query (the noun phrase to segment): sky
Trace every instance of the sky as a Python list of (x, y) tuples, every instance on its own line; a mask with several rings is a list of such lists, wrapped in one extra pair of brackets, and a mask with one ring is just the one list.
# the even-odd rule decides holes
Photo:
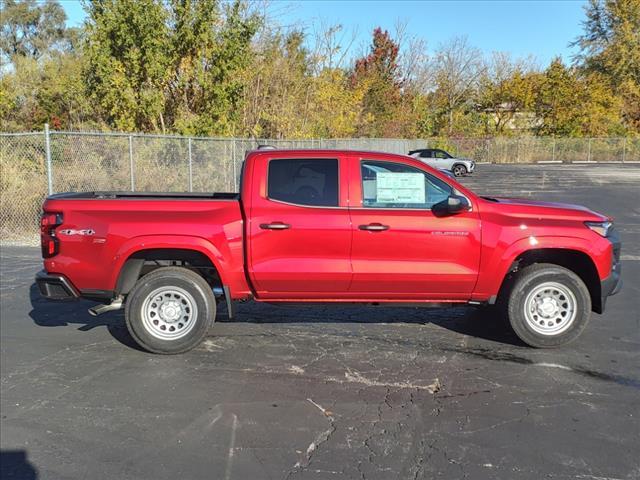
[[(329, 25), (341, 24), (349, 40), (353, 31), (356, 35), (352, 49), (354, 54), (363, 53), (368, 46), (373, 29), (379, 26), (394, 33), (397, 22), (405, 23), (407, 34), (422, 38), (431, 52), (440, 44), (455, 36), (467, 36), (470, 44), (488, 54), (495, 51), (510, 52), (514, 58), (532, 56), (543, 66), (559, 55), (567, 62), (576, 51), (568, 46), (582, 31), (581, 23), (585, 17), (583, 7), (586, 2), (581, 0), (552, 0), (540, 1), (520, 0), (484, 1), (480, 0), (450, 1), (322, 0), (292, 1), (288, 0), (271, 0), (270, 14), (280, 25), (301, 27), (311, 36), (321, 23)], [(68, 16), (68, 26), (79, 26), (86, 16), (79, 0), (60, 0)]]

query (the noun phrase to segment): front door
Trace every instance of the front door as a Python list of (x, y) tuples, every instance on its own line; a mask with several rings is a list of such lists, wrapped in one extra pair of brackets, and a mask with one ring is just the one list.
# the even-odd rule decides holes
[(260, 193), (253, 198), (249, 220), (249, 252), (250, 276), (260, 298), (273, 299), (325, 298), (343, 294), (348, 288), (351, 278), (350, 254), (352, 235), (347, 200), (346, 164), (339, 158), (323, 158), (271, 158), (253, 173), (265, 183), (260, 188)]
[(351, 183), (354, 193), (360, 192), (360, 198), (355, 198), (355, 208), (350, 209), (353, 227), (352, 267), (353, 277), (350, 294), (369, 298), (426, 299), (468, 299), (476, 283), (480, 257), (480, 223), (477, 211), (470, 211), (444, 217), (436, 217), (431, 210), (432, 205), (447, 198), (454, 191), (450, 185), (419, 168), (401, 163), (354, 158), (354, 167), (351, 171), (352, 176), (358, 175), (360, 181)]

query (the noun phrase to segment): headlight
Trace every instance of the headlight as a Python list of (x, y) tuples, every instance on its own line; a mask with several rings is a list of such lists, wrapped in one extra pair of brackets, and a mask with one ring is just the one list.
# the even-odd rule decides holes
[(603, 222), (585, 222), (585, 225), (589, 228), (603, 237), (606, 237), (613, 227), (613, 223), (609, 221), (605, 221)]

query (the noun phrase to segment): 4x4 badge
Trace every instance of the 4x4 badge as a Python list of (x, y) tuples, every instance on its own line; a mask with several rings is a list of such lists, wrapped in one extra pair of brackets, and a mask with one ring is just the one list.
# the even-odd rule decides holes
[(75, 235), (90, 236), (95, 234), (95, 231), (92, 229), (82, 229), (78, 230), (74, 229), (64, 229), (59, 231), (60, 234), (65, 235), (70, 235), (68, 236)]

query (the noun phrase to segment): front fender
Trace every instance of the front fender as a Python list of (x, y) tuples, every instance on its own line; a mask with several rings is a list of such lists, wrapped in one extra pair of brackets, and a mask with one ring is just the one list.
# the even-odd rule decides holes
[(600, 278), (605, 278), (609, 274), (611, 251), (608, 242), (594, 242), (581, 237), (559, 236), (529, 236), (518, 239), (504, 248), (497, 246), (491, 254), (484, 252), (478, 281), (473, 298), (479, 300), (484, 300), (497, 295), (504, 279), (514, 262), (519, 256), (528, 251), (549, 249), (574, 251), (586, 254), (593, 262)]

